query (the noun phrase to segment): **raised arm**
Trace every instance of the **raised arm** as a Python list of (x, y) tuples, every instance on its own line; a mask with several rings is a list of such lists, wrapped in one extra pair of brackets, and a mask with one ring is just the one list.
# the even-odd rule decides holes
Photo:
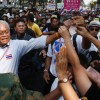
[[(71, 19), (73, 19), (73, 23), (76, 27), (80, 26), (84, 26), (85, 28), (86, 24), (85, 26), (85, 21), (83, 17), (84, 16), (76, 16)], [(91, 43), (87, 38), (83, 37), (82, 38), (82, 44), (81, 44), (83, 49), (89, 49), (91, 45)]]
[(59, 87), (57, 87), (57, 88), (48, 94), (44, 96), (44, 100), (58, 100), (58, 99), (61, 95), (61, 93), (59, 89)]
[(66, 47), (64, 46), (62, 46), (60, 50), (59, 54), (57, 54), (56, 59), (56, 68), (58, 79), (58, 85), (64, 98), (64, 100), (78, 100), (78, 97), (71, 85), (68, 79), (67, 72), (68, 68), (67, 70), (68, 63), (66, 53)]
[(86, 38), (94, 44), (98, 49), (100, 52), (100, 41), (98, 40), (89, 33), (85, 27), (78, 27), (77, 32), (81, 35)]
[[(67, 27), (61, 26), (59, 30), (59, 32), (61, 35), (65, 35), (63, 36), (64, 38), (65, 43), (67, 50), (67, 55), (70, 62), (73, 67), (73, 70), (76, 84), (79, 90), (82, 95), (83, 96), (84, 96), (90, 87), (92, 83), (91, 82), (88, 77), (81, 64), (80, 63), (79, 59), (74, 48), (70, 39), (70, 36), (68, 30), (65, 28)], [(65, 34), (66, 32), (66, 36)]]
[(51, 43), (55, 40), (61, 37), (60, 36), (58, 33), (56, 33), (52, 35), (48, 35), (46, 41), (46, 45)]

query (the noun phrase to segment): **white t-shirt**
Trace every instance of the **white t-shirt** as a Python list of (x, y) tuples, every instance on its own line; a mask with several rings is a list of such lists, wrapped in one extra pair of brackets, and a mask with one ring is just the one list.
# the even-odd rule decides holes
[(76, 29), (78, 29), (74, 26), (71, 26), (69, 29), (70, 35), (72, 36), (76, 33)]
[[(89, 52), (93, 51), (97, 51), (98, 50), (94, 44), (92, 42), (90, 47), (91, 48), (87, 49), (82, 48), (82, 36), (81, 35), (77, 35), (76, 40), (77, 47), (78, 53), (81, 53), (85, 55)], [(93, 58), (89, 58), (89, 60), (91, 59)], [(72, 40), (73, 42), (73, 39)], [(87, 56), (88, 56), (88, 55), (87, 54)]]
[(97, 50), (96, 46), (92, 43), (91, 42), (91, 47), (88, 49), (83, 49), (82, 46), (82, 36), (78, 35), (77, 34), (76, 43), (77, 41), (78, 52), (82, 52), (81, 51), (83, 52), (83, 50), (96, 51), (97, 51)]
[(10, 15), (10, 13), (7, 13), (8, 20), (10, 18), (14, 18), (14, 14)]
[(44, 48), (46, 45), (46, 36), (42, 36), (38, 38), (33, 38), (28, 41), (24, 40), (10, 40), (9, 45), (9, 46), (4, 48), (0, 47), (0, 73), (12, 73), (17, 74), (18, 70), (19, 61), (22, 56), (28, 52), (33, 49), (40, 48)]
[(47, 56), (52, 58), (51, 64), (50, 67), (50, 71), (52, 74), (53, 75), (56, 77), (57, 77), (56, 70), (55, 71), (56, 59), (55, 54), (57, 54), (59, 52), (60, 48), (62, 45), (63, 43), (64, 45), (64, 40), (65, 39), (61, 38), (57, 40), (52, 44), (54, 45), (49, 44), (48, 49)]

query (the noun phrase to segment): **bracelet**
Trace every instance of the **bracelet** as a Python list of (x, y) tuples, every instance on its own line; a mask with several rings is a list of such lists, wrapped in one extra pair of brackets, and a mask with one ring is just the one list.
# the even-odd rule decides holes
[(55, 33), (57, 38), (59, 38), (59, 34), (57, 32)]
[(44, 69), (44, 72), (48, 72), (48, 70), (46, 69)]

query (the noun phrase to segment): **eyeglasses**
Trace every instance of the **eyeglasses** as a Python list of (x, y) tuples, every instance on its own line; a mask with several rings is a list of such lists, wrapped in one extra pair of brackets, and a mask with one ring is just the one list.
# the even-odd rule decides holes
[(0, 31), (0, 35), (2, 35), (7, 34), (5, 35), (9, 34), (9, 31)]
[(99, 31), (99, 28), (91, 28), (88, 30), (92, 31), (96, 30), (94, 31)]

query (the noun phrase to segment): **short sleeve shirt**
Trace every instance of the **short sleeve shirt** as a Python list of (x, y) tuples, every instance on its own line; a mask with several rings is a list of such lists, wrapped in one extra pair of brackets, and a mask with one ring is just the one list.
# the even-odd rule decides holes
[(38, 37), (42, 35), (42, 32), (39, 27), (35, 22), (32, 26), (28, 25), (27, 24), (28, 28), (32, 29), (35, 33), (35, 36)]

